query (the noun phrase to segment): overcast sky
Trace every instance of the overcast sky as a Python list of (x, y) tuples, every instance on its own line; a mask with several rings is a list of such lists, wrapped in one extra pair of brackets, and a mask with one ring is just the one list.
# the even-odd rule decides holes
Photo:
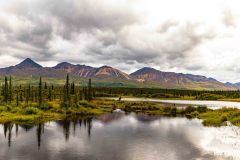
[(205, 75), (223, 81), (240, 82), (240, 0), (60, 0), (0, 0), (0, 67), (3, 67), (16, 64), (28, 57), (45, 66), (53, 66), (60, 62), (67, 61), (76, 64), (83, 64), (95, 66), (108, 65), (115, 67), (129, 73), (146, 66), (152, 67), (164, 71), (170, 71)]

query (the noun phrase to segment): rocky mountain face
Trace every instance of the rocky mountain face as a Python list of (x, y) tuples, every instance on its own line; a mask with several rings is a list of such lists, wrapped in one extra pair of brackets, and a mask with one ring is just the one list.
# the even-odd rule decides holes
[(153, 68), (145, 67), (141, 69), (136, 71), (136, 72), (129, 74), (133, 77), (139, 81), (160, 81), (168, 83), (174, 82), (175, 83), (183, 83), (188, 81), (203, 82), (209, 81), (216, 82), (217, 82), (216, 80), (212, 78), (208, 78), (204, 76), (188, 74), (177, 73), (171, 72), (163, 72), (155, 69)]
[(108, 66), (103, 66), (98, 68), (79, 64), (75, 65), (67, 62), (60, 63), (53, 67), (43, 67), (32, 60), (28, 58), (16, 65), (0, 69), (0, 76), (10, 75), (14, 75), (22, 77), (30, 76), (33, 77), (41, 76), (46, 77), (61, 78), (65, 78), (67, 73), (71, 75), (76, 77), (93, 78), (104, 80), (105, 79), (107, 83), (111, 79), (118, 80), (118, 83), (124, 80), (125, 82), (128, 81), (132, 83), (140, 84), (144, 84), (148, 87), (154, 86), (155, 87), (168, 88), (191, 89), (202, 89), (227, 90), (240, 89), (240, 83), (236, 84), (228, 83), (222, 83), (212, 78), (208, 78), (204, 76), (198, 75), (186, 74), (170, 72), (164, 72), (157, 70), (153, 68), (145, 67), (134, 72), (129, 75), (115, 68)]
[(203, 88), (220, 89), (230, 89), (229, 87), (222, 83), (212, 78), (208, 78), (204, 76), (198, 75), (186, 74), (170, 72), (163, 72), (152, 68), (146, 67), (135, 72), (130, 74), (130, 76), (131, 76), (139, 82), (150, 83), (158, 82), (161, 86), (168, 88), (178, 88), (199, 89)]

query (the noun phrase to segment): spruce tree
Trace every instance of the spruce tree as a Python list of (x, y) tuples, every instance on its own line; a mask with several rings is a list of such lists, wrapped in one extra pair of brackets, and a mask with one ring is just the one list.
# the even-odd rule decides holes
[(22, 91), (23, 93), (22, 89), (21, 84), (19, 88), (20, 88), (19, 92), (20, 90), (20, 98), (19, 98), (22, 103), (23, 99), (23, 96)]
[(75, 83), (73, 81), (72, 86), (72, 94), (75, 94)]
[(49, 88), (48, 99), (50, 101), (52, 101), (52, 92), (51, 88)]
[(93, 94), (94, 99), (96, 97), (96, 93), (94, 88), (93, 89), (93, 93), (92, 91)]
[(16, 100), (16, 105), (19, 106), (19, 91), (17, 91)]
[(31, 100), (33, 103), (34, 99), (34, 89), (32, 85), (31, 90)]
[(44, 89), (47, 89), (47, 83), (45, 81)]
[(10, 75), (9, 86), (9, 102), (11, 103), (13, 99), (12, 86), (12, 79)]
[(88, 101), (91, 101), (92, 99), (92, 94), (91, 83), (91, 79), (89, 79), (88, 88)]
[(30, 85), (29, 85), (26, 91), (26, 104), (30, 103), (29, 102), (30, 94)]
[(84, 94), (84, 100), (87, 100), (87, 90), (84, 86), (83, 90)]
[(66, 92), (65, 90), (66, 94), (66, 98), (67, 106), (68, 108), (70, 104), (70, 99), (69, 86), (69, 74), (67, 74), (66, 83), (65, 88)]
[(4, 96), (5, 92), (4, 93), (5, 87), (4, 85), (0, 86), (2, 87), (1, 90), (1, 96), (5, 97)]
[(42, 78), (40, 76), (39, 87), (39, 91), (38, 89), (39, 93), (39, 98), (38, 96), (39, 100), (39, 106), (43, 105), (42, 104)]
[(82, 92), (80, 88), (79, 93), (79, 99), (82, 100), (83, 100), (83, 90)]
[(8, 88), (8, 81), (6, 76), (5, 75), (5, 79), (4, 92), (4, 102), (8, 103), (6, 102), (8, 102), (8, 96), (9, 98), (8, 93), (9, 95)]
[(63, 103), (67, 103), (66, 88), (66, 86), (64, 84), (63, 91)]

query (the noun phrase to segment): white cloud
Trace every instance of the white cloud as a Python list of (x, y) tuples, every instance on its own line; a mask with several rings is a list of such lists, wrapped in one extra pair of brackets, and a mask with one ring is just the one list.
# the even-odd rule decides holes
[(66, 61), (97, 66), (105, 64), (130, 72), (144, 66), (149, 66), (166, 71), (171, 71), (207, 75), (223, 81), (240, 81), (240, 67), (237, 66), (240, 59), (239, 45), (240, 39), (240, 30), (239, 25), (240, 19), (239, 0), (233, 0), (229, 1), (223, 0), (170, 0), (166, 1), (162, 0), (104, 0), (100, 1), (96, 0), (64, 0), (60, 2), (56, 0), (24, 0), (20, 1), (16, 0), (0, 1), (0, 57), (9, 57), (7, 58), (1, 58), (0, 66), (7, 66), (15, 64), (17, 60), (29, 57), (49, 66), (54, 65), (58, 62)]

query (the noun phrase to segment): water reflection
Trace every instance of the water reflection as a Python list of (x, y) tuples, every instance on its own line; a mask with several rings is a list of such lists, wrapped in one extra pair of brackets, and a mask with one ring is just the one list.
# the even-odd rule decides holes
[[(240, 148), (240, 130), (238, 127), (230, 126), (218, 128), (204, 128), (199, 120), (190, 120), (183, 118), (171, 118), (151, 117), (143, 114), (137, 115), (132, 114), (128, 115), (115, 113), (94, 118), (83, 118), (71, 120), (67, 119), (59, 121), (43, 123), (35, 126), (19, 125), (8, 123), (2, 125), (3, 129), (0, 132), (0, 159), (9, 160), (17, 159), (22, 160), (28, 159), (45, 160), (83, 159), (94, 160), (98, 159), (101, 160), (157, 160), (166, 159), (175, 160), (198, 159), (239, 159), (240, 156), (238, 152)], [(15, 136), (11, 135), (15, 127)]]
[(8, 147), (11, 147), (11, 143), (12, 133), (13, 124), (11, 123), (6, 123), (2, 126), (4, 126), (4, 137), (6, 138), (7, 136), (8, 142)]
[(41, 137), (44, 132), (44, 124), (38, 124), (37, 127), (37, 131), (36, 129), (37, 135), (37, 143), (38, 141), (37, 145), (38, 143), (38, 147), (40, 150), (41, 142)]

